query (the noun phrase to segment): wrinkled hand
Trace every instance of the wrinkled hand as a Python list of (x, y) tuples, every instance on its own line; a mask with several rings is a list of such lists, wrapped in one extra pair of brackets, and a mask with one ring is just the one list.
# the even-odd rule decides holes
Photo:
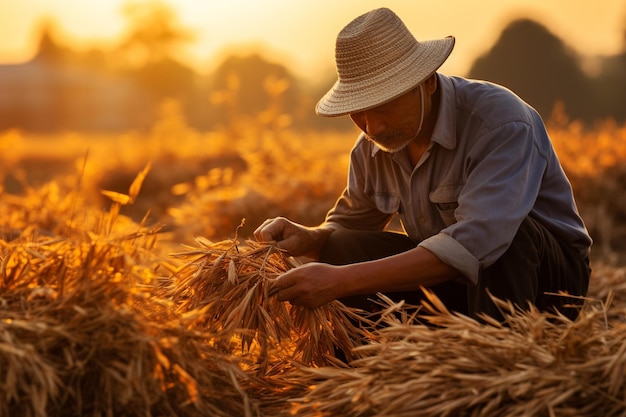
[(263, 242), (269, 242), (274, 241), (277, 247), (286, 251), (293, 256), (308, 256), (317, 260), (321, 248), (325, 242), (330, 230), (318, 227), (307, 227), (291, 221), (283, 217), (276, 217), (278, 218), (268, 219), (255, 230), (254, 235), (257, 240)]
[(321, 306), (342, 296), (340, 289), (342, 288), (341, 277), (341, 267), (325, 264), (312, 262), (293, 269), (287, 272), (276, 279), (273, 284), (273, 292), (276, 294), (279, 301), (288, 301), (292, 304), (311, 308), (315, 308)]

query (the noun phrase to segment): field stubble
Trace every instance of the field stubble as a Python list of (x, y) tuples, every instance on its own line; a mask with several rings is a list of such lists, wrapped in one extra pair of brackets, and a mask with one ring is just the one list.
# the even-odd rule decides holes
[[(482, 324), (450, 313), (433, 297), (412, 316), (404, 305), (385, 304), (384, 328), (372, 328), (372, 320), (336, 302), (311, 312), (276, 301), (271, 281), (295, 262), (273, 247), (246, 240), (252, 229), (268, 216), (283, 215), (307, 224), (318, 223), (343, 187), (353, 134), (320, 136), (310, 133), (252, 130), (235, 141), (222, 134), (201, 134), (187, 130), (175, 119), (161, 121), (149, 135), (28, 137), (16, 132), (5, 132), (0, 139), (4, 148), (3, 185), (0, 213), (0, 416), (121, 416), (287, 416), (361, 416), (624, 415), (626, 411), (626, 307), (625, 268), (613, 262), (595, 261), (589, 296), (578, 320), (571, 322), (564, 318), (534, 311), (522, 313), (501, 301), (508, 320), (507, 326)], [(595, 193), (608, 174), (621, 175), (622, 155), (611, 163), (604, 154), (623, 155), (607, 146), (585, 157), (595, 159), (593, 173), (571, 162), (586, 146), (572, 147), (577, 139), (606, 144), (606, 134), (626, 150), (624, 128), (607, 125), (595, 134), (582, 132), (572, 123), (555, 130), (555, 147), (570, 146), (561, 156), (576, 191), (582, 188), (584, 215), (594, 198), (601, 198), (616, 235), (622, 214), (608, 198)], [(336, 348), (346, 351), (349, 365), (333, 357)], [(616, 254), (618, 246), (610, 243), (606, 249)]]

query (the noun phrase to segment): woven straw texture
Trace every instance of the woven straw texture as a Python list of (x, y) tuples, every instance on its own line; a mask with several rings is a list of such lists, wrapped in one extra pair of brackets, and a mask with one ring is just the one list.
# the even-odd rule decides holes
[(372, 108), (396, 98), (421, 83), (438, 69), (448, 57), (454, 46), (454, 37), (418, 42), (396, 14), (384, 7), (359, 16), (344, 28), (337, 37), (335, 55), (338, 76), (338, 80), (330, 90), (317, 104), (316, 113), (322, 116), (340, 116)]

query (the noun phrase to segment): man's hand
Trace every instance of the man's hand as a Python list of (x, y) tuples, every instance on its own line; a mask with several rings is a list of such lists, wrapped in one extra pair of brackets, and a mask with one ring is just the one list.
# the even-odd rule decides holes
[(291, 221), (283, 217), (272, 218), (267, 220), (255, 230), (254, 237), (261, 242), (274, 242), (277, 247), (286, 251), (293, 256), (306, 256), (315, 259), (319, 259), (319, 253), (328, 236), (333, 230), (321, 227), (307, 227)]
[(276, 294), (279, 301), (288, 301), (292, 304), (312, 308), (318, 307), (343, 296), (338, 290), (342, 287), (341, 266), (336, 266), (325, 264), (312, 262), (293, 269), (278, 277), (274, 282), (273, 292)]

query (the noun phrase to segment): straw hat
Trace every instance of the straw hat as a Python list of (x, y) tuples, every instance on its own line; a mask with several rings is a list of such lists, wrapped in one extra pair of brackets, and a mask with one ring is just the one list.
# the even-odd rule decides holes
[(323, 116), (340, 116), (372, 108), (389, 101), (410, 90), (425, 80), (441, 66), (452, 51), (454, 44), (454, 37), (418, 42), (396, 14), (387, 8), (380, 8), (359, 16), (345, 27), (339, 34), (336, 41), (335, 57), (338, 76), (337, 82), (316, 105), (316, 114)]

